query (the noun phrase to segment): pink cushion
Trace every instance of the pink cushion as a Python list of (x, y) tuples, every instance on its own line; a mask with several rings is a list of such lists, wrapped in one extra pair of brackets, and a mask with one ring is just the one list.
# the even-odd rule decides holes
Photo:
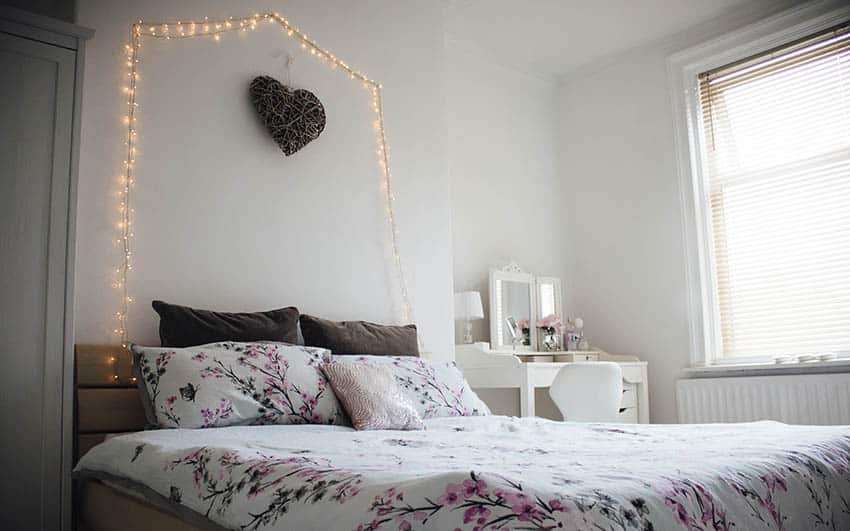
[(339, 401), (348, 414), (356, 430), (420, 430), (426, 428), (416, 409), (402, 393), (391, 371), (386, 367), (367, 364), (360, 364), (329, 362), (321, 366)]

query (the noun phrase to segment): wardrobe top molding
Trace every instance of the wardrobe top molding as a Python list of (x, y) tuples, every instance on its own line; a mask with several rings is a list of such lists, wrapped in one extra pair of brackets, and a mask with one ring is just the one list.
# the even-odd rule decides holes
[(7, 6), (0, 6), (0, 31), (30, 39), (74, 50), (81, 48), (81, 42), (92, 38), (95, 32), (91, 29), (49, 17), (36, 14), (23, 10)]

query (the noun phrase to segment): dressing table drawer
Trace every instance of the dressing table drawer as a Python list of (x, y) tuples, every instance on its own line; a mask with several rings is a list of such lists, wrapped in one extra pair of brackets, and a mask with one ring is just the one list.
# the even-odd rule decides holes
[(594, 362), (599, 361), (599, 353), (596, 351), (578, 351), (576, 352), (572, 352), (560, 354), (556, 354), (554, 357), (554, 361), (559, 362)]
[(638, 416), (638, 412), (636, 407), (628, 407), (626, 408), (621, 408), (619, 415), (619, 422), (624, 423), (635, 423), (635, 424), (639, 422)]
[(621, 408), (637, 408), (637, 384), (625, 383), (624, 381), (623, 386), (623, 394), (621, 404)]

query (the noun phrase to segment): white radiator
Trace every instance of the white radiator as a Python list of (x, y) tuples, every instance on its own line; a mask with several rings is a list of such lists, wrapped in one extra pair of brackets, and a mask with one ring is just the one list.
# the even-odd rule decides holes
[(742, 422), (761, 420), (776, 420), (791, 424), (850, 425), (850, 373), (826, 374), (685, 379), (677, 381), (677, 401), (679, 423)]

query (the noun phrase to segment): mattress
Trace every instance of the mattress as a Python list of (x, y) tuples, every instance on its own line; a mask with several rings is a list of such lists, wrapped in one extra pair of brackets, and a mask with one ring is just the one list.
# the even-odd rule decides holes
[(616, 425), (557, 422), (542, 419), (491, 416), (427, 420), (426, 431), (358, 431), (338, 426), (264, 426), (148, 431), (115, 437), (92, 449), (76, 466), (77, 477), (110, 478), (197, 522), (209, 522), (211, 528), (244, 529), (434, 529), (786, 529), (850, 529), (850, 427), (792, 426), (774, 422), (700, 425)]

